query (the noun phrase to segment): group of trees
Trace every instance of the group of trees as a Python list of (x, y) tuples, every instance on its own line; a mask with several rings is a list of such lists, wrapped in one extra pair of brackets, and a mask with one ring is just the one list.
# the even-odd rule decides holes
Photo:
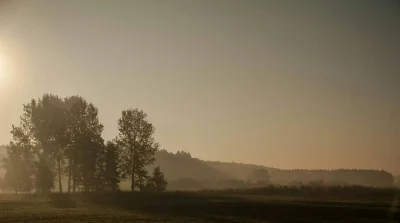
[(53, 189), (57, 179), (59, 191), (63, 192), (62, 179), (65, 175), (68, 180), (68, 192), (74, 192), (78, 190), (87, 191), (118, 190), (120, 180), (131, 178), (131, 189), (151, 189), (157, 191), (163, 191), (166, 187), (164, 176), (159, 167), (154, 169), (153, 176), (149, 176), (146, 166), (154, 162), (154, 154), (159, 147), (153, 136), (155, 129), (153, 125), (147, 121), (147, 115), (142, 110), (134, 109), (124, 110), (118, 122), (119, 135), (113, 140), (105, 143), (101, 135), (104, 128), (98, 118), (98, 109), (91, 103), (87, 102), (84, 98), (77, 96), (62, 98), (56, 95), (46, 94), (37, 100), (32, 100), (23, 106), (23, 113), (20, 117), (20, 126), (12, 126), (12, 140), (7, 147), (7, 156), (2, 159), (2, 166), (6, 172), (2, 184), (5, 189), (28, 192), (34, 189), (38, 192), (46, 193)]

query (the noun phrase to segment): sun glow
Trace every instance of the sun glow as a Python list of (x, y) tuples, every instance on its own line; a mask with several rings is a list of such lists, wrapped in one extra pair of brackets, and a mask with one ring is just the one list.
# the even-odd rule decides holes
[(7, 90), (11, 80), (11, 76), (9, 75), (8, 74), (9, 70), (9, 66), (8, 61), (7, 61), (5, 56), (0, 51), (0, 93), (4, 93), (3, 91)]
[(0, 54), (0, 83), (5, 75), (5, 61), (4, 57)]

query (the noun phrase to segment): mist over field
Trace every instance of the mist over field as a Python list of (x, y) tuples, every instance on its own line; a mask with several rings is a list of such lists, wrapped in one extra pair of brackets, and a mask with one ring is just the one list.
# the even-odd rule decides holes
[(0, 0), (0, 223), (17, 222), (155, 222), (312, 223), (399, 223), (400, 217), (400, 0), (151, 0)]

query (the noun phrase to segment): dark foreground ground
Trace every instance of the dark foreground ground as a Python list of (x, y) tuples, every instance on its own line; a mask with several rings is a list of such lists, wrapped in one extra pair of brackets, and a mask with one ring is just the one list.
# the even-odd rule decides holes
[(396, 197), (386, 201), (379, 200), (371, 201), (362, 200), (356, 201), (332, 199), (313, 199), (301, 197), (262, 195), (228, 194), (210, 193), (205, 192), (199, 193), (163, 193), (159, 194), (129, 193), (121, 193), (110, 194), (81, 194), (73, 196), (54, 194), (45, 198), (35, 195), (8, 195), (0, 194), (0, 223), (7, 222), (275, 222), (302, 222), (306, 223), (323, 222), (339, 222), (364, 223), (375, 222), (379, 223), (400, 222), (399, 203)]

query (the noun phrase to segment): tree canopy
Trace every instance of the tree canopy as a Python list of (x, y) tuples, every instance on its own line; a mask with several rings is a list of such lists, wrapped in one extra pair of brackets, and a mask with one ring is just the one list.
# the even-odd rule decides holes
[(153, 136), (155, 127), (146, 119), (147, 115), (142, 110), (134, 109), (123, 111), (122, 116), (118, 123), (120, 132), (115, 141), (105, 144), (101, 135), (104, 128), (98, 117), (98, 109), (91, 103), (79, 96), (72, 96), (63, 98), (52, 94), (44, 94), (40, 99), (33, 99), (28, 103), (23, 105), (23, 109), (18, 126), (12, 126), (12, 140), (6, 148), (7, 154), (2, 160), (2, 166), (6, 172), (2, 187), (17, 192), (28, 192), (34, 189), (39, 192), (46, 193), (54, 189), (54, 184), (56, 177), (58, 182), (58, 191), (62, 193), (62, 176), (68, 176), (68, 192), (80, 190), (87, 191), (118, 190), (121, 177), (126, 177), (131, 173), (133, 184), (132, 188), (141, 185), (149, 177), (145, 167), (153, 162), (155, 152), (159, 147)]

